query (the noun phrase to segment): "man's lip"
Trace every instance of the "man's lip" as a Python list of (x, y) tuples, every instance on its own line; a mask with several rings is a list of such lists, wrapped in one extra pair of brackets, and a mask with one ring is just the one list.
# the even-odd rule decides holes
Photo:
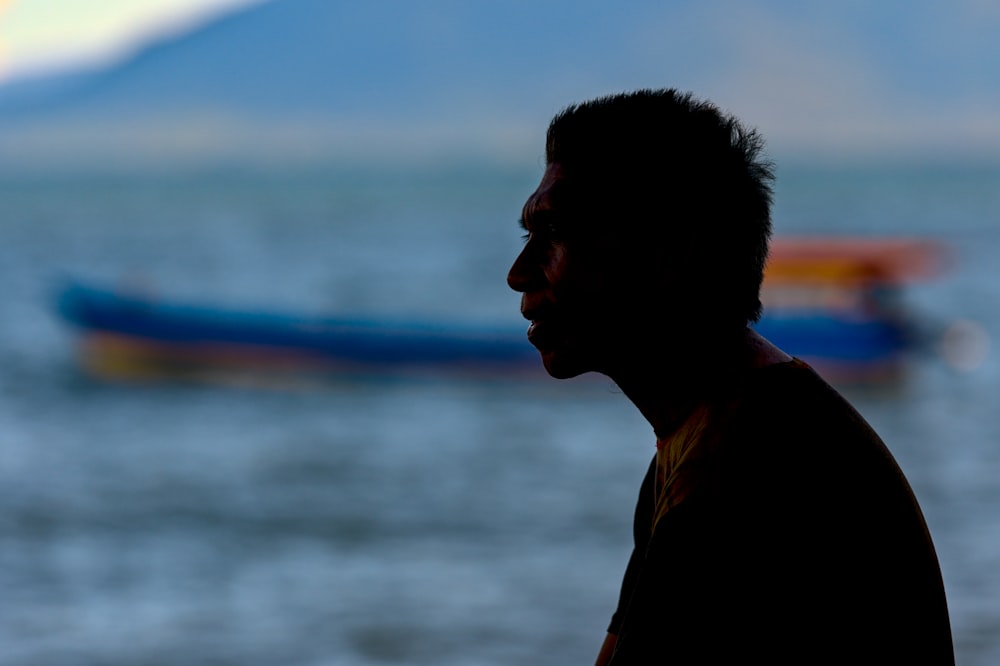
[(527, 337), (529, 342), (539, 350), (551, 343), (558, 329), (558, 318), (553, 310), (547, 303), (537, 301), (533, 303), (522, 303), (521, 313), (524, 318), (530, 321), (527, 331)]
[(550, 320), (538, 319), (533, 319), (530, 324), (527, 330), (527, 337), (530, 343), (537, 348), (543, 349), (552, 341), (556, 328)]
[(544, 331), (544, 324), (540, 330), (538, 320), (532, 320), (527, 329), (527, 337), (529, 342), (536, 346), (539, 338), (539, 330)]
[(532, 307), (525, 307), (521, 309), (522, 317), (530, 321), (536, 322), (553, 318), (555, 313), (548, 307), (536, 305)]

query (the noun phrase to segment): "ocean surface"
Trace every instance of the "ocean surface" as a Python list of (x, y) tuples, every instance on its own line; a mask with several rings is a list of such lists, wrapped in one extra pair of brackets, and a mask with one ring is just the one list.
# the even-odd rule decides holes
[[(607, 380), (357, 376), (306, 386), (111, 383), (85, 375), (76, 364), (73, 333), (53, 313), (54, 294), (65, 277), (142, 288), (165, 297), (236, 307), (401, 316), (519, 325), (518, 298), (503, 281), (519, 245), (518, 211), (542, 170), (531, 164), (522, 172), (486, 168), (173, 173), (0, 175), (0, 664), (43, 666), (72, 664), (383, 665), (591, 664), (602, 639), (627, 557), (635, 494), (654, 447), (651, 429)], [(940, 353), (936, 341), (956, 322), (986, 342), (1000, 337), (1000, 169), (968, 166), (832, 168), (780, 167), (774, 221), (777, 234), (907, 235), (941, 239), (952, 251), (950, 271), (907, 290), (906, 301), (928, 339), (908, 360), (905, 376), (888, 386), (843, 388), (892, 449), (921, 501), (942, 562), (960, 665), (1000, 664), (1000, 363), (995, 352), (956, 363)]]

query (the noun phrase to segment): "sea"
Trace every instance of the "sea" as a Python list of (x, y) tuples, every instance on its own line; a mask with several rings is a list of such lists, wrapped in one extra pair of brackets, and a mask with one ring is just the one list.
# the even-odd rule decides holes
[[(305, 383), (112, 381), (87, 374), (78, 362), (76, 333), (55, 313), (55, 297), (66, 280), (142, 289), (167, 299), (234, 308), (520, 325), (517, 296), (504, 285), (507, 268), (520, 247), (519, 210), (542, 172), (538, 162), (516, 168), (475, 164), (392, 167), (228, 168), (0, 173), (0, 663), (8, 665), (500, 665), (593, 663), (612, 611), (627, 558), (636, 490), (655, 447), (651, 429), (613, 384), (599, 377), (560, 381), (543, 377), (358, 374)], [(979, 164), (779, 165), (774, 214), (776, 235), (901, 236), (935, 239), (948, 249), (945, 271), (905, 289), (905, 306), (924, 333), (900, 377), (889, 383), (839, 387), (885, 439), (915, 489), (936, 544), (947, 590), (959, 665), (1000, 664), (1000, 409), (1000, 167)]]

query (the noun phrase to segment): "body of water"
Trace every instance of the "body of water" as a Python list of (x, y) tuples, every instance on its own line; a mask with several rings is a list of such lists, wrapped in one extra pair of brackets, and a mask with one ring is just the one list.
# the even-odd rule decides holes
[[(427, 172), (314, 171), (310, 173), (0, 177), (0, 465), (0, 662), (7, 664), (348, 664), (575, 664), (592, 662), (603, 637), (629, 551), (632, 512), (639, 483), (653, 451), (653, 433), (609, 381), (355, 377), (309, 389), (160, 384), (105, 384), (81, 373), (74, 362), (72, 334), (53, 315), (53, 294), (63, 276), (142, 287), (169, 297), (232, 306), (516, 323), (518, 297), (504, 285), (506, 270), (521, 245), (516, 217), (540, 173), (473, 168)], [(844, 389), (893, 450), (922, 503), (942, 562), (960, 665), (1000, 664), (1000, 363), (994, 353), (970, 370), (949, 366), (931, 343), (911, 356), (904, 380), (889, 387)], [(907, 293), (907, 302), (932, 339), (954, 321), (969, 320), (995, 340), (1000, 339), (1000, 169), (781, 169), (774, 213), (777, 234), (914, 235), (941, 239), (954, 251), (952, 271)]]

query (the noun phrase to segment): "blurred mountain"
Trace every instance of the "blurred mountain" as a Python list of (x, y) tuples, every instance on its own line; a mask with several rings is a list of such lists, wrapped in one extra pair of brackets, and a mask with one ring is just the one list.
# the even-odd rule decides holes
[(238, 10), (180, 35), (163, 38), (110, 67), (0, 85), (0, 166), (220, 162), (280, 164), (404, 160), (424, 162), (433, 157), (482, 156), (521, 163), (539, 158), (545, 125), (553, 113), (569, 102), (626, 89), (673, 86), (708, 97), (763, 131), (773, 150), (810, 156), (982, 154), (992, 159), (1000, 154), (1000, 127), (994, 121), (1000, 102), (1000, 81), (992, 64), (1000, 54), (995, 35), (1000, 16), (975, 3), (943, 6), (932, 3), (803, 4), (774, 0), (749, 8), (742, 3), (640, 0), (618, 4), (597, 0), (507, 0), (503, 2), (368, 0), (272, 0)]
[[(354, 154), (367, 146), (375, 151), (423, 151), (429, 143), (470, 141), (478, 131), (493, 134), (489, 149), (501, 148), (529, 122), (537, 140), (553, 108), (523, 102), (558, 94), (559, 81), (571, 83), (590, 67), (580, 46), (605, 42), (627, 28), (626, 15), (595, 3), (583, 14), (580, 3), (561, 1), (538, 5), (521, 0), (501, 3), (436, 2), (429, 13), (422, 3), (315, 0), (274, 0), (227, 15), (186, 34), (155, 42), (114, 67), (14, 83), (0, 89), (0, 154), (20, 153), (23, 158), (112, 152), (134, 156), (263, 152), (303, 155), (338, 148)], [(537, 76), (540, 57), (545, 58), (546, 76)]]
[(452, 32), (447, 24), (461, 18), (449, 10), (450, 19), (437, 26), (419, 11), (420, 3), (367, 3), (324, 0), (276, 0), (223, 17), (190, 33), (151, 45), (124, 62), (105, 71), (81, 73), (13, 86), (8, 99), (0, 98), (0, 109), (6, 117), (29, 114), (119, 117), (126, 115), (189, 112), (193, 109), (231, 110), (265, 116), (292, 113), (337, 113), (396, 107), (401, 104), (425, 106), (426, 99), (442, 87), (460, 90), (470, 83), (487, 58), (499, 55), (494, 49), (471, 48), (485, 36), (465, 30)]

